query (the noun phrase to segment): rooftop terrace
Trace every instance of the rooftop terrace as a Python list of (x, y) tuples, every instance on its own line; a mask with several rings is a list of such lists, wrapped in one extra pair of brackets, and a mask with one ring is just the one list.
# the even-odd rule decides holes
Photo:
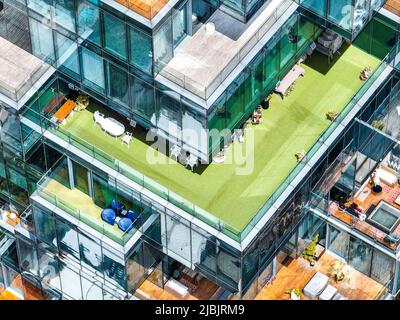
[[(326, 113), (334, 108), (340, 112), (364, 83), (359, 79), (360, 71), (368, 65), (375, 69), (379, 64), (379, 60), (352, 46), (342, 49), (342, 55), (328, 67), (326, 57), (316, 53), (301, 66), (305, 69), (305, 77), (299, 79), (290, 95), (283, 100), (274, 94), (269, 109), (263, 111), (263, 123), (246, 130), (244, 145), (235, 141), (229, 148), (227, 153), (228, 157), (224, 164), (212, 163), (208, 165), (199, 165), (193, 172), (162, 154), (159, 159), (166, 159), (165, 164), (150, 164), (146, 156), (148, 151), (155, 152), (144, 140), (145, 132), (139, 128), (134, 129), (134, 139), (129, 147), (102, 131), (99, 125), (93, 126), (93, 111), (98, 110), (123, 122), (116, 114), (92, 102), (88, 108), (68, 119), (61, 129), (53, 132), (66, 139), (74, 140), (74, 146), (82, 139), (108, 155), (111, 166), (118, 160), (124, 164), (125, 172), (132, 172), (132, 168), (146, 177), (145, 187), (151, 190), (155, 188), (150, 179), (181, 197), (183, 202), (189, 201), (222, 221), (233, 230), (243, 230), (261, 207), (297, 165), (295, 154), (301, 150), (309, 150), (331, 123), (326, 117)], [(254, 132), (254, 147), (246, 155), (246, 163), (239, 164), (229, 161), (230, 151), (247, 147), (250, 135)], [(252, 162), (254, 151), (254, 169), (249, 175), (238, 175), (236, 170)], [(90, 153), (93, 148), (85, 146), (80, 149)]]
[[(289, 0), (274, 0), (266, 3), (247, 23), (242, 23), (220, 10), (218, 10), (209, 18), (208, 22), (215, 24), (215, 31), (208, 31), (205, 24), (191, 37), (186, 37), (183, 41), (174, 51), (174, 57), (164, 66), (160, 73), (162, 76), (204, 99), (208, 99), (217, 88), (240, 63), (245, 56), (251, 51), (271, 28), (278, 19), (281, 18), (293, 3)], [(207, 48), (206, 53), (204, 48)]]
[(400, 16), (400, 0), (388, 0), (384, 6), (384, 8), (385, 8), (395, 14), (399, 16)]
[(170, 1), (168, 0), (114, 0), (117, 2), (139, 14), (144, 17), (150, 20), (155, 17), (160, 10)]
[(0, 93), (3, 94), (10, 99), (17, 102), (33, 87), (35, 83), (45, 72), (50, 66), (39, 59), (10, 42), (5, 39), (0, 37)]

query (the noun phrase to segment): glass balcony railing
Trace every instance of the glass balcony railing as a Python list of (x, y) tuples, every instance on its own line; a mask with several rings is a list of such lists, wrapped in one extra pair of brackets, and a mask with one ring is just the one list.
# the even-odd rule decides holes
[[(143, 226), (152, 213), (152, 208), (148, 207), (140, 210), (138, 218), (133, 223), (132, 227), (126, 232), (120, 230), (116, 224), (112, 225), (105, 222), (101, 219), (101, 212), (103, 208), (98, 207), (89, 196), (78, 190), (63, 186), (60, 177), (56, 163), (37, 184), (37, 194), (42, 198), (53, 204), (64, 212), (68, 214), (121, 245), (125, 245), (129, 240), (138, 230), (143, 232)], [(86, 208), (83, 211), (82, 207)]]
[[(178, 85), (203, 99), (207, 100), (227, 78), (232, 72), (243, 60), (248, 54), (259, 42), (273, 26), (288, 10), (293, 4), (293, 0), (284, 0), (254, 32), (254, 34), (245, 41), (234, 56), (229, 58), (226, 65), (218, 72), (217, 76), (208, 83), (202, 83), (193, 77), (189, 77), (179, 71), (175, 68), (172, 68), (170, 64), (160, 61), (157, 62), (159, 71), (159, 74)], [(192, 63), (196, 63), (194, 59)]]
[[(355, 94), (335, 120), (330, 125), (320, 136), (304, 157), (289, 174), (276, 190), (258, 210), (252, 219), (243, 230), (239, 230), (219, 219), (210, 213), (158, 183), (142, 174), (133, 168), (120, 161), (113, 156), (105, 152), (93, 145), (61, 128), (45, 117), (28, 108), (26, 110), (23, 116), (41, 126), (43, 133), (47, 130), (68, 143), (145, 188), (162, 198), (221, 232), (234, 240), (239, 242), (244, 239), (287, 188), (296, 178), (303, 168), (310, 164), (311, 159), (321, 147), (327, 142), (331, 135), (353, 108), (357, 105), (359, 101), (388, 66), (393, 66), (394, 62), (395, 50), (392, 50), (363, 85)], [(62, 200), (55, 197), (44, 190), (43, 186), (46, 182), (42, 181), (38, 186), (39, 188), (38, 192), (49, 198), (52, 202), (65, 207), (75, 216), (80, 217), (83, 215), (78, 208), (71, 208), (63, 203)], [(103, 230), (103, 226), (99, 226), (100, 230)]]

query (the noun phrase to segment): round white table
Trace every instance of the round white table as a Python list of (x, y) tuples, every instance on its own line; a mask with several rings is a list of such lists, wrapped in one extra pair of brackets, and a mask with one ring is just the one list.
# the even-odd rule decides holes
[(100, 124), (104, 131), (115, 137), (117, 137), (123, 135), (125, 131), (125, 127), (123, 124), (116, 120), (112, 118), (108, 117), (101, 121)]

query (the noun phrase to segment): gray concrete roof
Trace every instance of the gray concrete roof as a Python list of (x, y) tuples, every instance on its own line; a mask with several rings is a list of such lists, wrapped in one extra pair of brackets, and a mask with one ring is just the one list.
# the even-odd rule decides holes
[(50, 66), (30, 53), (23, 50), (5, 39), (0, 37), (0, 92), (9, 98), (16, 102), (18, 102), (44, 73)]

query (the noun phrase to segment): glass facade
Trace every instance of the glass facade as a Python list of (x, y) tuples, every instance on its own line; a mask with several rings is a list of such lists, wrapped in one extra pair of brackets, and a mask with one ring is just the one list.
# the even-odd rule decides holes
[[(165, 279), (173, 275), (173, 261), (194, 269), (218, 285), (244, 299), (251, 299), (272, 279), (287, 258), (297, 258), (315, 235), (319, 235), (319, 245), (343, 258), (355, 269), (394, 291), (400, 288), (399, 265), (379, 242), (370, 243), (325, 220), (324, 215), (330, 199), (320, 184), (328, 169), (338, 163), (339, 156), (354, 155), (358, 148), (372, 160), (378, 161), (390, 151), (393, 141), (371, 132), (367, 125), (392, 86), (393, 82), (370, 100), (360, 116), (366, 123), (359, 127), (353, 124), (342, 134), (261, 230), (258, 236), (242, 252), (138, 191), (73, 155), (62, 156), (53, 142), (43, 138), (21, 121), (18, 114), (12, 111), (2, 125), (0, 161), (0, 198), (15, 205), (21, 213), (32, 202), (31, 240), (19, 234), (14, 236), (0, 231), (1, 258), (0, 267), (8, 272), (0, 272), (0, 291), (19, 276), (22, 281), (36, 283), (43, 292), (68, 299), (127, 299), (152, 274), (155, 282), (162, 287)], [(176, 7), (166, 23), (152, 32), (94, 0), (54, 1), (28, 0), (26, 12), (31, 34), (32, 53), (57, 67), (59, 74), (47, 82), (32, 99), (30, 107), (42, 115), (57, 92), (69, 93), (72, 83), (129, 119), (134, 119), (147, 128), (157, 128), (159, 135), (207, 158), (212, 150), (219, 150), (220, 144), (210, 145), (205, 129), (232, 129), (240, 126), (264, 97), (318, 36), (321, 28), (298, 13), (293, 15), (219, 98), (208, 111), (167, 88), (156, 83), (153, 78), (153, 60), (157, 69), (172, 57), (173, 51), (190, 31), (186, 5)], [(105, 231), (82, 214), (84, 210), (79, 204), (57, 198), (56, 206), (69, 216), (53, 212), (29, 197), (35, 192), (38, 181), (48, 169), (52, 169), (38, 185), (43, 188), (43, 181), (55, 181), (66, 188), (83, 194), (101, 209), (108, 208), (114, 199), (142, 213), (142, 220), (136, 231), (141, 231), (141, 237), (133, 243), (124, 242), (115, 244), (115, 238), (105, 232), (101, 238), (95, 231)], [(369, 17), (381, 4), (375, 2), (376, 8), (367, 1), (316, 1), (302, 0), (301, 5), (346, 31), (356, 34), (367, 22)], [(381, 16), (371, 21), (359, 38), (366, 50), (382, 57), (398, 36)], [(336, 186), (358, 188), (352, 179), (357, 172), (358, 163), (348, 166)], [(226, 1), (226, 6), (247, 14), (263, 2), (247, 1), (238, 3)], [(197, 0), (192, 6), (200, 22), (211, 14), (213, 7)], [(183, 135), (184, 128), (202, 132), (200, 142)], [(318, 211), (321, 215), (312, 214), (310, 208)], [(39, 122), (45, 130), (48, 125)], [(74, 217), (86, 225), (81, 226)]]
[(323, 17), (325, 25), (331, 28), (349, 38), (353, 40), (370, 20), (373, 15), (384, 5), (385, 0), (303, 0), (296, 0), (304, 9), (304, 13), (308, 16), (316, 15), (315, 16), (317, 20)]

